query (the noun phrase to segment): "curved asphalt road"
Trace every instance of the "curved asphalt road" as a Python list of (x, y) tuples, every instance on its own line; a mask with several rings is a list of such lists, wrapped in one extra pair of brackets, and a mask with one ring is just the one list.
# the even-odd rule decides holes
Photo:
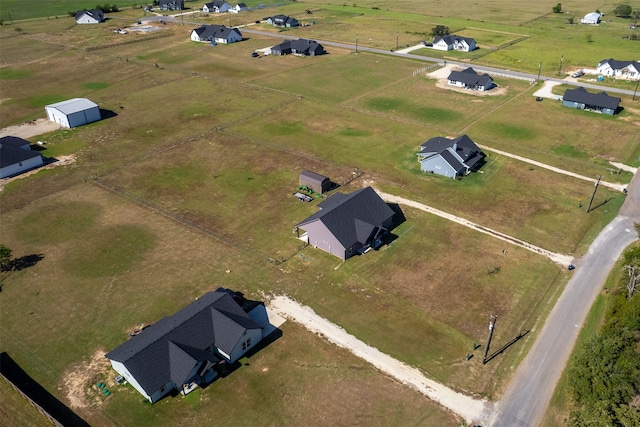
[(624, 249), (638, 238), (633, 222), (640, 222), (640, 178), (636, 175), (629, 186), (627, 198), (619, 214), (598, 236), (589, 249), (588, 253), (577, 263), (575, 273), (553, 309), (529, 353), (519, 367), (504, 396), (497, 404), (488, 425), (495, 427), (531, 427), (538, 426), (545, 412), (554, 390), (573, 348), (580, 329), (607, 276)]

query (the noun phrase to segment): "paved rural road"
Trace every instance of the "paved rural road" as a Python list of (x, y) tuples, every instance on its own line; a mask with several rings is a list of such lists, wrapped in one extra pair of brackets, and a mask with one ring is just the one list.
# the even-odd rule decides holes
[(488, 424), (493, 427), (534, 427), (539, 425), (559, 379), (573, 348), (580, 329), (607, 276), (624, 249), (638, 238), (633, 222), (640, 222), (640, 178), (637, 173), (628, 188), (627, 198), (619, 214), (598, 236), (582, 259), (576, 262), (577, 267), (573, 276), (553, 309), (529, 353), (519, 367), (503, 397), (497, 404)]

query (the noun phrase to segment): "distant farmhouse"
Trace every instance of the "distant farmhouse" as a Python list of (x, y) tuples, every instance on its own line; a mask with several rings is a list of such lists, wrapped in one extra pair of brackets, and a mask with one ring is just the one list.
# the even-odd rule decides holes
[(202, 9), (203, 12), (212, 13), (221, 13), (228, 12), (232, 6), (227, 2), (223, 0), (219, 0), (208, 3), (205, 3)]
[(21, 138), (13, 136), (0, 137), (0, 178), (10, 177), (40, 166), (43, 164), (43, 158), (37, 151), (31, 150), (30, 142)]
[(79, 126), (96, 121), (101, 120), (101, 114), (98, 105), (86, 98), (76, 98), (45, 106), (45, 110), (50, 121), (57, 123), (62, 127), (71, 128)]
[(602, 14), (597, 12), (593, 12), (586, 14), (580, 21), (581, 24), (595, 25), (599, 24), (602, 16)]
[(245, 3), (239, 3), (229, 9), (229, 12), (232, 13), (237, 13), (248, 10), (248, 8)]
[(259, 343), (263, 338), (263, 326), (259, 323), (260, 319), (267, 319), (264, 305), (260, 303), (247, 312), (229, 292), (219, 290), (204, 295), (173, 315), (163, 318), (105, 355), (111, 361), (112, 367), (149, 401), (153, 403), (175, 390), (183, 394), (187, 394), (199, 386), (204, 386), (217, 377), (221, 365), (235, 362)]
[(193, 30), (190, 37), (192, 41), (203, 42), (209, 42), (225, 44), (242, 41), (242, 35), (238, 29), (225, 27), (224, 25), (204, 25)]
[(302, 56), (317, 56), (325, 53), (323, 46), (315, 41), (304, 39), (299, 39), (297, 40), (288, 40), (271, 48), (271, 54), (276, 55), (285, 55), (292, 54)]
[(468, 89), (483, 91), (489, 90), (494, 86), (493, 79), (487, 74), (479, 75), (473, 68), (469, 67), (461, 71), (452, 71), (448, 78), (448, 84), (451, 85)]
[(306, 232), (299, 238), (310, 244), (344, 260), (354, 255), (363, 253), (370, 249), (377, 249), (382, 243), (382, 236), (393, 224), (394, 211), (389, 207), (371, 187), (367, 187), (349, 194), (337, 193), (317, 205), (320, 211), (296, 225), (295, 231), (299, 233), (300, 228)]
[(162, 10), (168, 10), (172, 11), (177, 10), (183, 10), (184, 8), (184, 0), (159, 0), (159, 8)]
[(104, 14), (102, 10), (81, 10), (76, 12), (75, 18), (76, 24), (98, 24), (105, 21)]
[(588, 92), (582, 86), (575, 89), (567, 89), (563, 97), (562, 105), (573, 108), (586, 110), (610, 115), (614, 115), (618, 108), (621, 98), (609, 96), (605, 91), (596, 94)]
[(597, 73), (601, 75), (624, 78), (628, 78), (634, 80), (640, 79), (640, 62), (636, 61), (625, 61), (610, 59), (606, 59), (599, 62), (597, 68)]
[(474, 51), (477, 48), (475, 39), (471, 38), (467, 38), (461, 37), (454, 35), (445, 35), (440, 37), (436, 37), (433, 42), (433, 49), (442, 50), (444, 51), (455, 50), (466, 52)]
[(299, 26), (299, 22), (294, 18), (284, 15), (280, 14), (267, 18), (266, 21), (268, 24), (277, 27), (281, 27), (285, 28), (295, 27)]
[(418, 160), (420, 163), (422, 171), (433, 173), (452, 178), (460, 177), (480, 168), (484, 162), (485, 155), (482, 151), (466, 134), (457, 138), (453, 139), (442, 137), (435, 137), (428, 140), (421, 144), (421, 150), (418, 154)]

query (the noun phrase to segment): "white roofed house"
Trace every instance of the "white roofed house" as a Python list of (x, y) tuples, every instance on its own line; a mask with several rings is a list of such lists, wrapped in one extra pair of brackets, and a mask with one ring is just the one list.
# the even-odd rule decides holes
[(86, 98), (76, 98), (45, 106), (45, 110), (50, 121), (60, 124), (62, 127), (71, 128), (97, 121), (101, 119), (101, 114), (98, 105)]
[(209, 42), (225, 44), (242, 41), (242, 34), (238, 29), (226, 27), (223, 25), (204, 25), (191, 31), (190, 39), (194, 41), (201, 42)]
[(259, 343), (263, 337), (263, 327), (258, 323), (259, 319), (266, 316), (264, 306), (261, 302), (248, 313), (238, 302), (235, 296), (224, 290), (219, 290), (204, 295), (173, 315), (161, 319), (105, 355), (111, 361), (112, 367), (149, 401), (154, 403), (174, 390), (187, 394), (199, 386), (206, 385), (218, 376), (218, 370), (226, 363), (234, 363)]
[(234, 6), (232, 6), (229, 10), (230, 13), (237, 13), (248, 10), (248, 8), (245, 3), (239, 3)]
[(582, 24), (595, 25), (599, 24), (602, 16), (602, 14), (597, 12), (592, 12), (587, 14), (580, 20), (581, 25)]

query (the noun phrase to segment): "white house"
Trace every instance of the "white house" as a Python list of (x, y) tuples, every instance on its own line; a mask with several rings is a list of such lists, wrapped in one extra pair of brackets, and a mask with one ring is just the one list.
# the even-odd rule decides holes
[(587, 14), (580, 20), (581, 24), (597, 25), (600, 21), (602, 16), (602, 14), (597, 12), (592, 12)]
[(49, 120), (67, 128), (71, 128), (100, 120), (101, 116), (98, 105), (86, 98), (76, 98), (44, 106)]
[(222, 25), (204, 25), (193, 30), (190, 37), (192, 41), (203, 42), (209, 42), (225, 44), (242, 41), (242, 34), (237, 28), (229, 28)]
[(471, 38), (467, 38), (461, 37), (454, 35), (446, 35), (441, 37), (437, 37), (434, 39), (432, 48), (438, 50), (448, 51), (449, 50), (455, 50), (467, 52), (473, 51), (477, 48), (476, 44), (475, 39)]
[(75, 20), (77, 24), (98, 24), (105, 21), (104, 13), (100, 10), (81, 10), (76, 12)]
[(0, 137), (0, 178), (4, 178), (16, 175), (28, 170), (41, 166), (43, 163), (43, 157), (36, 151), (31, 150), (29, 141), (13, 136)]
[(204, 4), (201, 11), (208, 13), (223, 13), (228, 12), (231, 8), (231, 4), (223, 0), (217, 0), (212, 2)]
[[(243, 308), (238, 302), (236, 297), (224, 290), (219, 290), (204, 295), (173, 315), (163, 318), (105, 355), (110, 361), (113, 368), (152, 404), (175, 389), (185, 395), (199, 386), (208, 384), (218, 376), (218, 369), (228, 363), (234, 363), (241, 357), (256, 346), (263, 338), (263, 327), (259, 323), (258, 318), (267, 318), (264, 306), (261, 302), (248, 313)], [(256, 310), (263, 310), (260, 316), (256, 315)]]
[(616, 60), (609, 58), (611, 59), (606, 59), (599, 62), (597, 68), (597, 73), (604, 76), (607, 76), (623, 78), (634, 80), (640, 79), (640, 62), (636, 61), (626, 61)]
[(239, 3), (234, 6), (232, 6), (229, 10), (230, 13), (237, 13), (248, 10), (248, 8), (245, 3)]

